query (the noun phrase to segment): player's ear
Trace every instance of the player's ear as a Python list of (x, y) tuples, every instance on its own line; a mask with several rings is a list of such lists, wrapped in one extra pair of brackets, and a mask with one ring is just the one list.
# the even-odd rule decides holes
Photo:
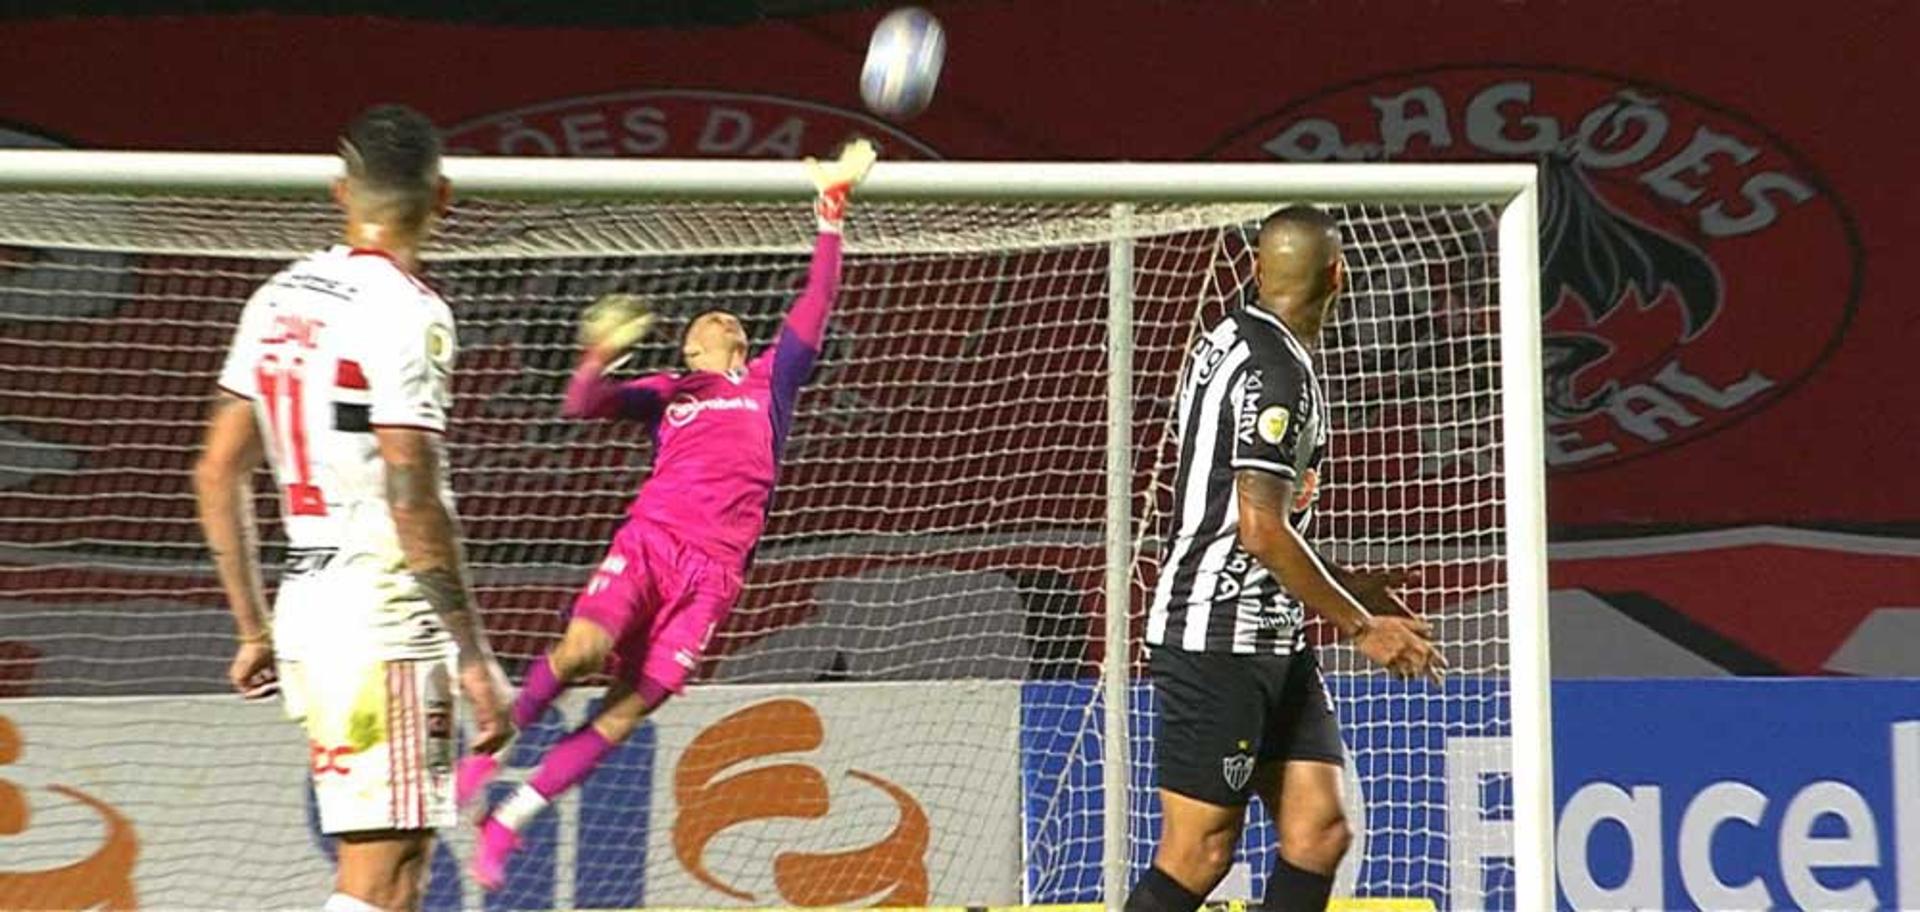
[(343, 211), (348, 208), (349, 188), (348, 178), (343, 176), (334, 178), (331, 187), (331, 196), (334, 201)]
[(451, 206), (451, 183), (446, 177), (442, 176), (436, 179), (433, 201), (433, 214), (437, 217), (445, 217)]
[(1337, 295), (1344, 290), (1347, 275), (1344, 257), (1337, 254), (1328, 268), (1329, 295)]

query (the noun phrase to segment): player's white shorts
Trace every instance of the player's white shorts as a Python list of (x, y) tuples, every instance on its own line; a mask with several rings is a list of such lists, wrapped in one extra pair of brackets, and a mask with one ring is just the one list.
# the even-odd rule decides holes
[(456, 824), (453, 775), (455, 727), (453, 685), (457, 662), (451, 657), (414, 660), (324, 659), (310, 655), (306, 661), (281, 660), (279, 670), (287, 714), (304, 726), (309, 742), (309, 763), (322, 832), (332, 834), (381, 830), (412, 830), (450, 827)]

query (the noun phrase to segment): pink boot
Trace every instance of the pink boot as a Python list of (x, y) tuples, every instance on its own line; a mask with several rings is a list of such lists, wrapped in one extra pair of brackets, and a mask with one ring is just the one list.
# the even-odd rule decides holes
[(497, 891), (505, 883), (507, 862), (521, 841), (516, 833), (490, 816), (482, 825), (470, 868), (470, 872), (475, 881), (487, 892)]
[(458, 764), (455, 771), (456, 806), (463, 815), (472, 812), (477, 804), (484, 800), (486, 787), (498, 774), (499, 762), (496, 756), (488, 754), (473, 754), (462, 759)]

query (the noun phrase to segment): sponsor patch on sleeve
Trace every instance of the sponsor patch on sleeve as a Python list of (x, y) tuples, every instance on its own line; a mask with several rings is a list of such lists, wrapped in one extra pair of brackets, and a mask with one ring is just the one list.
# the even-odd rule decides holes
[(1260, 413), (1257, 420), (1257, 428), (1260, 438), (1270, 444), (1279, 444), (1283, 440), (1290, 421), (1290, 413), (1286, 407), (1275, 405), (1267, 408)]
[(426, 351), (430, 359), (437, 365), (445, 367), (450, 365), (454, 354), (454, 341), (451, 333), (445, 326), (435, 323), (428, 326), (426, 334)]

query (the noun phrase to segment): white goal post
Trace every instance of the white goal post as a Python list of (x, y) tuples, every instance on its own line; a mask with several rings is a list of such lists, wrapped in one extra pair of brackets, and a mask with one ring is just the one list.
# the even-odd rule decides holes
[[(1498, 530), (1501, 592), (1485, 596), (1500, 606), (1505, 654), (1483, 672), (1500, 677), (1511, 748), (1512, 909), (1548, 909), (1556, 906), (1547, 617), (1545, 470), (1536, 168), (1529, 164), (1322, 164), (1033, 162), (882, 162), (859, 190), (850, 222), (849, 257), (863, 255), (862, 205), (902, 206), (889, 238), (913, 231), (912, 210), (957, 205), (1071, 204), (1096, 208), (1106, 226), (1091, 233), (1105, 249), (1105, 511), (1103, 527), (1105, 605), (1131, 605), (1130, 611), (1104, 611), (1099, 670), (1105, 854), (1101, 856), (1102, 897), (1116, 910), (1141, 860), (1129, 856), (1141, 829), (1137, 747), (1128, 743), (1141, 682), (1135, 629), (1142, 550), (1155, 540), (1137, 483), (1142, 465), (1161, 466), (1166, 454), (1142, 449), (1136, 401), (1167, 393), (1141, 388), (1136, 377), (1135, 286), (1146, 254), (1136, 249), (1141, 239), (1165, 230), (1141, 213), (1177, 204), (1241, 205), (1249, 212), (1295, 202), (1361, 207), (1481, 206), (1498, 217), (1488, 245), (1497, 251), (1497, 277), (1489, 285), (1498, 322), (1485, 331), (1497, 341), (1497, 402), (1497, 441), (1485, 455), (1496, 463)], [(716, 203), (805, 203), (813, 188), (800, 162), (537, 159), (451, 157), (443, 166), (459, 200), (545, 202), (584, 206), (686, 200)], [(126, 198), (318, 199), (340, 170), (332, 156), (0, 150), (0, 198), (108, 196)], [(90, 241), (87, 220), (54, 213), (12, 232), (0, 201), (0, 245), (81, 250), (123, 250), (123, 240)], [(264, 256), (217, 238), (180, 252), (209, 256)], [(1050, 235), (1021, 243), (1051, 244)]]

